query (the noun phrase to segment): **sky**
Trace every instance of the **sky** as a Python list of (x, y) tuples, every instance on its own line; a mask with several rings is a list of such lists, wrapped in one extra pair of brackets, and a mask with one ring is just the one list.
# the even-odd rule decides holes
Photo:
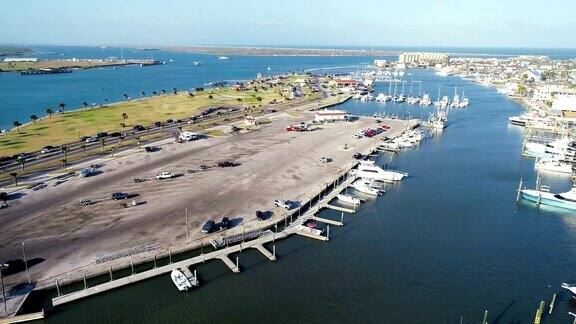
[(189, 0), (139, 0), (49, 0), (0, 0), (0, 44), (101, 45), (243, 45), (266, 46), (348, 46), (381, 47), (407, 46), (576, 48), (576, 1), (495, 0), (470, 1), (466, 0), (406, 0), (387, 1), (365, 0), (359, 1), (327, 0), (248, 0), (238, 1), (209, 0), (205, 1)]

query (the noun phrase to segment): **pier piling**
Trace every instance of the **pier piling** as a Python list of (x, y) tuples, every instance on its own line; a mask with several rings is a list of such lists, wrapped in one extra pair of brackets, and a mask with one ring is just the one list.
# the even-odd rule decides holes
[(520, 200), (522, 187), (523, 181), (522, 177), (521, 177), (518, 188), (517, 193), (516, 199), (516, 203), (519, 203)]
[(157, 256), (158, 255), (154, 254), (154, 268), (157, 268)]
[(56, 284), (57, 294), (59, 296), (61, 296), (61, 294), (58, 280), (56, 280)]
[(328, 223), (327, 228), (327, 239), (329, 239), (330, 230), (330, 226)]
[(111, 266), (109, 266), (109, 273), (110, 281), (114, 280), (113, 279), (113, 276)]
[(85, 289), (89, 288), (87, 287), (86, 270), (85, 272), (84, 270), (83, 275), (84, 289)]
[(168, 249), (169, 259), (169, 264), (173, 263), (172, 262), (172, 258), (171, 249)]
[(133, 276), (135, 274), (134, 269), (134, 265), (132, 260), (130, 260), (130, 262), (132, 274)]

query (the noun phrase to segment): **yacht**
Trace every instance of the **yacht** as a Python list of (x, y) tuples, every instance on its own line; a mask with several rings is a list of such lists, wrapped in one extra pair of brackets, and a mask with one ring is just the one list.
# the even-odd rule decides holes
[(455, 86), (454, 95), (452, 100), (449, 105), (451, 107), (458, 108), (460, 105), (460, 101), (461, 103), (460, 97), (457, 93), (457, 86)]
[(517, 116), (513, 116), (509, 117), (509, 123), (520, 126), (525, 126), (530, 123), (541, 122), (548, 122), (548, 118), (540, 117), (536, 115), (528, 113), (524, 113), (524, 114)]
[(376, 165), (375, 165), (374, 161), (361, 161), (359, 165), (356, 173), (359, 177), (381, 181), (388, 181), (386, 182), (395, 181), (400, 181), (409, 174), (390, 170), (385, 170)]
[(576, 285), (566, 283), (562, 283), (560, 287), (568, 290), (572, 293), (573, 298), (574, 297), (576, 296)]
[(424, 93), (421, 99), (420, 100), (419, 104), (423, 106), (428, 106), (432, 104), (432, 102), (429, 95), (425, 93)]
[(438, 109), (436, 115), (431, 116), (429, 120), (430, 126), (435, 129), (437, 130), (441, 130), (447, 127), (447, 115), (445, 111), (444, 110)]
[(539, 171), (548, 172), (560, 173), (567, 174), (572, 174), (573, 168), (572, 163), (563, 162), (556, 159), (544, 159), (540, 158), (535, 163), (535, 169)]
[(370, 195), (377, 196), (381, 195), (385, 193), (385, 191), (378, 188), (374, 186), (373, 181), (368, 179), (360, 179), (355, 181), (352, 185), (353, 188), (362, 193)]
[(536, 202), (545, 205), (562, 208), (573, 210), (576, 210), (576, 187), (573, 187), (570, 191), (556, 194), (543, 190), (524, 189), (520, 191), (523, 198), (529, 201)]
[(193, 285), (183, 272), (178, 269), (174, 269), (173, 271), (172, 269), (171, 276), (172, 280), (180, 292), (181, 291), (187, 291), (191, 289), (192, 289)]
[(441, 108), (445, 108), (448, 107), (450, 102), (448, 96), (443, 96), (442, 99), (435, 102), (434, 101), (434, 105)]
[(343, 194), (339, 194), (335, 197), (340, 201), (349, 204), (354, 205), (358, 205), (361, 203), (360, 199), (349, 195)]
[(218, 60), (229, 60), (232, 59), (228, 56), (220, 56), (219, 55)]

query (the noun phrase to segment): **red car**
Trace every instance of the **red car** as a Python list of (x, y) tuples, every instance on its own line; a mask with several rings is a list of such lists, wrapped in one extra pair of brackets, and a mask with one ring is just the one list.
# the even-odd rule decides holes
[(287, 126), (286, 129), (288, 131), (299, 131), (301, 130), (299, 126), (295, 125), (289, 125), (291, 126)]
[(391, 128), (390, 127), (390, 126), (383, 124), (381, 124), (380, 127), (386, 130)]

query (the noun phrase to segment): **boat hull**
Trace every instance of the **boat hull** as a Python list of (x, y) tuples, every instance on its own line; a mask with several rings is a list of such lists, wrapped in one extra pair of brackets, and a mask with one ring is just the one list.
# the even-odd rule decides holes
[(576, 210), (576, 202), (567, 201), (556, 198), (553, 193), (524, 189), (526, 190), (521, 190), (521, 194), (523, 199), (536, 203), (540, 202), (540, 204), (550, 206), (566, 209), (572, 210)]

